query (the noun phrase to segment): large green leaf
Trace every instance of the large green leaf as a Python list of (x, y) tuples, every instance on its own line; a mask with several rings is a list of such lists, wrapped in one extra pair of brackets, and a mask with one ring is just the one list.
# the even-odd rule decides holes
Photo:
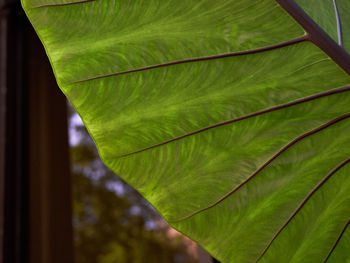
[[(343, 36), (343, 47), (349, 51), (349, 36), (343, 33), (350, 31), (349, 0), (337, 1), (342, 31), (338, 26), (333, 3), (323, 0), (318, 10), (307, 1), (297, 1), (314, 20), (301, 13), (301, 25), (281, 6), (292, 1), (251, 0), (148, 0), (99, 0), (86, 2), (61, 0), (23, 0), (23, 6), (45, 47), (53, 67), (59, 85), (79, 113), (96, 143), (103, 161), (115, 172), (145, 196), (170, 224), (199, 243), (213, 255), (223, 262), (331, 262), (349, 262), (350, 183), (350, 76), (345, 72), (350, 61), (344, 49), (336, 44), (339, 31)], [(304, 32), (310, 25), (315, 32)]]

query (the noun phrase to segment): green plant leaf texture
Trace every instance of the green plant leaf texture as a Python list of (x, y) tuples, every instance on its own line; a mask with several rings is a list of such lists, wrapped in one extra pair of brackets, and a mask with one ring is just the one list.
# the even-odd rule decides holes
[[(168, 223), (197, 242), (221, 262), (350, 262), (350, 235), (349, 231), (350, 203), (350, 76), (308, 37), (308, 33), (274, 0), (98, 0), (85, 2), (61, 0), (22, 0), (24, 9), (45, 47), (60, 87), (79, 113), (97, 146), (101, 157), (107, 166), (142, 194), (158, 210)], [(306, 1), (298, 0), (298, 4), (337, 42), (337, 25), (332, 1), (319, 1), (320, 10), (313, 9)], [(337, 0), (343, 36), (343, 48), (350, 50), (350, 25), (349, 0)]]
[(335, 41), (340, 44), (350, 53), (350, 30), (349, 26), (350, 22), (350, 0), (295, 0), (299, 5), (320, 27)]
[(341, 1), (338, 0), (337, 2), (340, 20), (340, 22), (342, 30), (343, 46), (347, 51), (349, 54), (350, 52), (350, 25), (349, 27), (350, 21), (350, 2), (349, 0), (345, 0)]
[(337, 20), (335, 7), (333, 1), (327, 0), (296, 0), (300, 7), (302, 7), (307, 14), (335, 41), (338, 42), (339, 40), (337, 33)]

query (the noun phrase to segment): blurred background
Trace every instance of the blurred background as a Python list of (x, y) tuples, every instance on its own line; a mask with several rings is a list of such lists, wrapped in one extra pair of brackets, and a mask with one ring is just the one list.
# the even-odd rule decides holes
[(217, 262), (196, 244), (167, 225), (153, 208), (134, 190), (105, 167), (99, 158), (96, 148), (79, 117), (67, 101), (57, 85), (43, 47), (26, 17), (18, 0), (0, 0), (0, 263), (155, 263), (206, 263)]
[[(199, 262), (199, 255), (201, 251), (195, 243), (167, 225), (166, 223), (146, 200), (136, 191), (109, 170), (100, 159), (95, 145), (84, 126), (79, 116), (74, 110), (72, 106), (68, 104), (69, 120), (69, 138), (72, 172), (73, 194), (73, 218), (75, 258), (76, 263), (90, 263), (137, 262), (192, 263)], [(212, 262), (205, 259), (205, 253), (201, 262)]]

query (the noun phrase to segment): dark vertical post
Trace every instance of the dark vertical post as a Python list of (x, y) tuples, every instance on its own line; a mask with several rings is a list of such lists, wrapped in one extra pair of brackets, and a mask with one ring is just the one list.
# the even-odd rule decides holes
[(4, 202), (5, 194), (5, 151), (6, 121), (6, 45), (7, 43), (5, 35), (6, 35), (6, 21), (4, 17), (4, 11), (3, 7), (4, 3), (0, 0), (0, 262), (4, 261), (4, 254), (3, 250), (4, 242), (4, 208), (5, 200)]
[(71, 221), (72, 211), (67, 122), (66, 101), (56, 84), (54, 77), (43, 47), (27, 19), (20, 5), (20, 0), (0, 0), (0, 263), (73, 263), (73, 238)]
[(27, 114), (28, 110), (27, 105), (27, 97), (23, 75), (24, 65), (25, 61), (24, 56), (24, 29), (27, 21), (18, 1), (5, 1), (3, 0), (0, 5), (0, 120), (0, 262), (7, 263), (18, 263), (27, 262), (27, 243), (28, 224), (27, 217), (28, 207), (27, 182), (28, 176), (27, 149)]
[(30, 183), (30, 263), (73, 263), (73, 245), (72, 214), (71, 179), (69, 157), (66, 98), (57, 86), (52, 70), (45, 52), (35, 32), (31, 29), (26, 38), (26, 43), (28, 50), (27, 76), (26, 80), (29, 90), (29, 113), (30, 127), (29, 131), (30, 145), (29, 159)]

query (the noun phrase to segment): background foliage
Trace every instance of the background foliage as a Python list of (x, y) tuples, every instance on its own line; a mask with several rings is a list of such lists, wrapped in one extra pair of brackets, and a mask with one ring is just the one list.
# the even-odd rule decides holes
[(73, 172), (72, 176), (74, 209), (73, 218), (74, 233), (75, 259), (77, 263), (142, 263), (147, 262), (182, 263), (194, 263), (198, 261), (195, 259), (196, 245), (168, 226), (146, 200), (141, 197), (136, 191), (115, 175), (103, 164), (98, 155), (95, 145), (83, 125), (79, 121), (75, 112), (70, 106), (70, 113), (71, 157)]

